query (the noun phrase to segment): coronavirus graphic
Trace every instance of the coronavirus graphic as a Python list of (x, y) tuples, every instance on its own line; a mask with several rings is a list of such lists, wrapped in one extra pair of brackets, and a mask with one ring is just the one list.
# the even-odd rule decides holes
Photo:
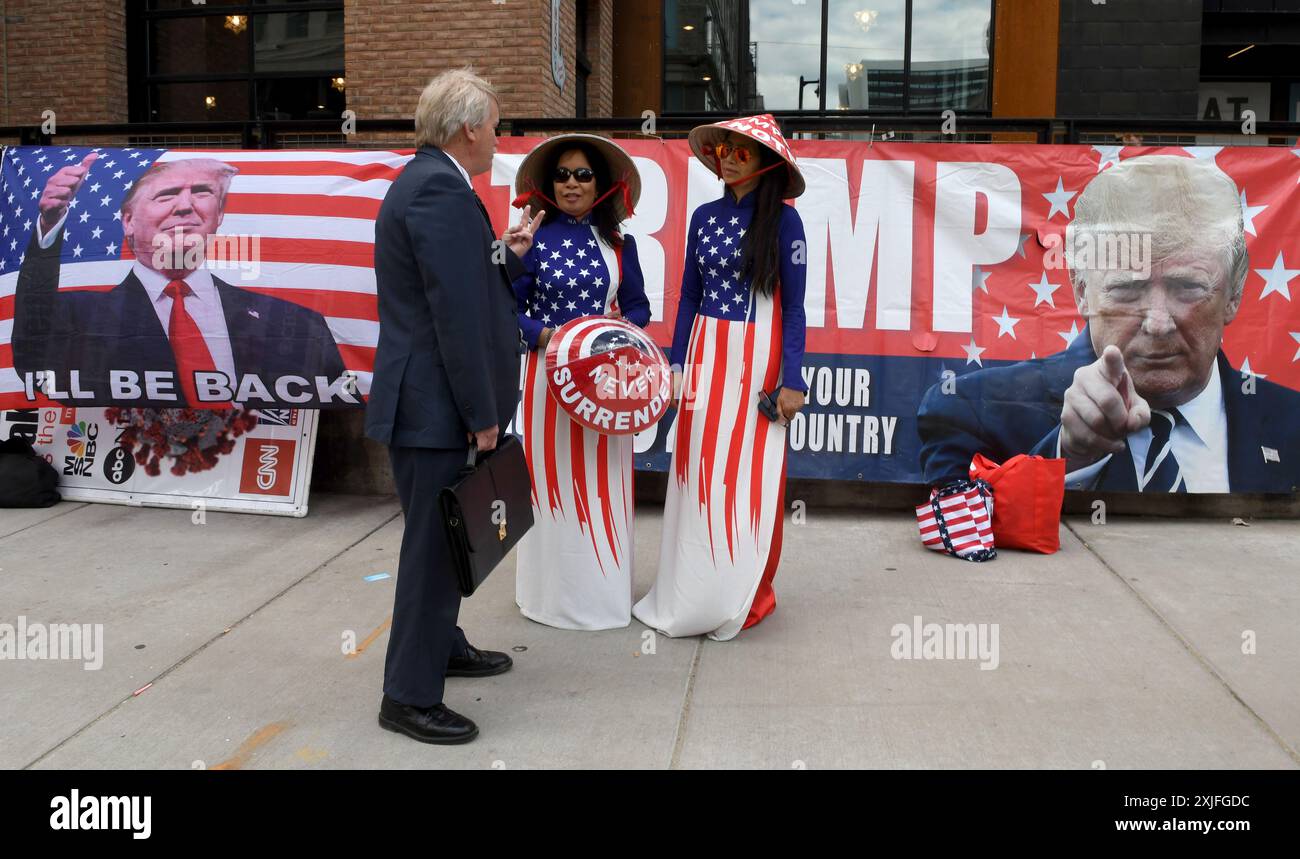
[(150, 476), (159, 476), (164, 459), (174, 460), (168, 470), (176, 476), (204, 471), (215, 467), (220, 456), (233, 452), (236, 438), (257, 425), (257, 411), (246, 409), (211, 410), (199, 409), (145, 409), (111, 408), (106, 410), (106, 420), (126, 428), (121, 434), (120, 444)]

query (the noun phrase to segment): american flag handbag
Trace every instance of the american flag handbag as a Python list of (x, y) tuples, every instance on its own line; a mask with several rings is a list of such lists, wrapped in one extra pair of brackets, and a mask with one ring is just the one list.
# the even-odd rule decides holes
[(959, 480), (932, 489), (929, 502), (916, 506), (916, 512), (921, 540), (926, 547), (971, 561), (980, 562), (996, 558), (992, 528), (993, 489), (986, 481), (977, 480)]

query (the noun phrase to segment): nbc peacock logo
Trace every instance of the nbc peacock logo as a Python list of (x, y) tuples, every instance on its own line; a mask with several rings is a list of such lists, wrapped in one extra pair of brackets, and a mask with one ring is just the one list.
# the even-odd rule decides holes
[(80, 421), (71, 425), (67, 431), (68, 454), (65, 458), (65, 466), (63, 472), (64, 476), (85, 475), (94, 464), (97, 444), (98, 424), (93, 422)]
[(79, 458), (84, 458), (88, 440), (87, 436), (89, 431), (87, 422), (81, 421), (68, 428), (67, 436), (69, 450), (72, 455)]

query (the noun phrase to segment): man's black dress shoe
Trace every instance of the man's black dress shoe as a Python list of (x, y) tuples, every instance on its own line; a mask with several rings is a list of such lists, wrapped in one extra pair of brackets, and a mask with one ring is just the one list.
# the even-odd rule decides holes
[(445, 677), (485, 677), (507, 672), (512, 666), (513, 662), (510, 656), (502, 652), (480, 650), (468, 644), (466, 655), (449, 659)]
[(468, 742), (477, 736), (478, 728), (474, 722), (441, 704), (428, 708), (421, 708), (403, 704), (383, 695), (378, 721), (380, 726), (388, 730), (404, 734), (421, 742), (436, 744), (458, 744)]

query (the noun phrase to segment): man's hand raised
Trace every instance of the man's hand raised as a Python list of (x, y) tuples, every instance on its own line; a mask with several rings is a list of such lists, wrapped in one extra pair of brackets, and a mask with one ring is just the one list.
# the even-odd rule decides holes
[(98, 153), (91, 153), (84, 157), (80, 164), (63, 167), (50, 177), (38, 202), (42, 230), (47, 232), (63, 218), (69, 208), (69, 204), (83, 183), (92, 164), (99, 157)]
[(1128, 435), (1149, 425), (1151, 418), (1150, 405), (1136, 392), (1119, 348), (1108, 344), (1098, 360), (1075, 371), (1072, 385), (1065, 391), (1061, 421), (1060, 448), (1069, 472), (1088, 465), (1107, 455), (1122, 452)]

